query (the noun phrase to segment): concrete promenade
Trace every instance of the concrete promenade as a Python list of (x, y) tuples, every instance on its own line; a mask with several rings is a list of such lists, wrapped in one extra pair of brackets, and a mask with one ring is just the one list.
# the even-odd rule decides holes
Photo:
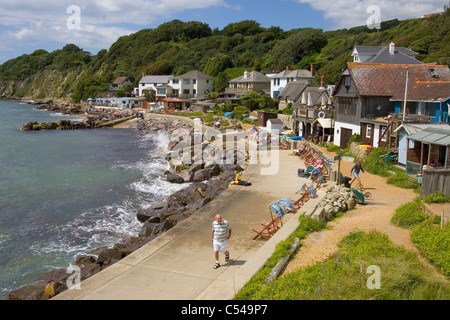
[[(252, 229), (270, 217), (268, 206), (282, 197), (297, 200), (296, 191), (308, 180), (297, 177), (297, 169), (306, 167), (298, 157), (288, 155), (291, 150), (280, 150), (279, 155), (278, 172), (273, 175), (261, 174), (265, 168), (260, 164), (251, 164), (242, 175), (242, 179), (252, 182), (250, 187), (232, 186), (189, 218), (125, 258), (81, 283), (81, 289), (68, 290), (54, 297), (53, 300), (230, 300), (251, 278), (264, 264), (274, 251), (277, 243), (287, 238), (298, 226), (298, 217), (305, 212), (312, 212), (319, 200), (326, 193), (323, 187), (318, 193), (319, 197), (310, 200), (295, 213), (289, 213), (283, 218), (284, 226), (269, 240), (262, 239), (252, 240), (255, 235)], [(211, 226), (217, 213), (230, 222), (232, 229), (232, 234), (228, 244), (231, 260), (226, 264), (222, 253), (220, 256), (221, 268), (212, 269), (215, 262), (211, 239)]]

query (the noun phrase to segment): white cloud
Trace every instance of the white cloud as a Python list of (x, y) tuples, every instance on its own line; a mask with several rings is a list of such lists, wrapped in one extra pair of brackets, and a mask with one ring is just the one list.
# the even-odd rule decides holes
[(398, 18), (400, 20), (417, 18), (429, 13), (433, 13), (443, 11), (443, 7), (447, 4), (444, 0), (430, 0), (426, 1), (420, 0), (293, 0), (297, 2), (309, 4), (313, 9), (324, 12), (324, 18), (331, 21), (336, 28), (347, 28), (365, 25), (372, 14), (367, 12), (368, 6), (375, 5), (380, 8), (381, 16), (381, 21), (386, 21)]
[[(192, 9), (200, 9), (215, 6), (228, 7), (226, 0), (89, 0), (42, 0), (38, 1), (22, 0), (3, 0), (0, 9), (0, 34), (3, 44), (10, 46), (17, 46), (43, 43), (53, 41), (64, 43), (74, 43), (82, 47), (99, 49), (108, 48), (121, 36), (130, 34), (138, 30), (151, 25), (156, 22), (162, 17), (166, 19), (179, 12)], [(68, 28), (68, 21), (74, 12), (66, 10), (72, 5), (79, 6), (80, 20), (79, 28)]]

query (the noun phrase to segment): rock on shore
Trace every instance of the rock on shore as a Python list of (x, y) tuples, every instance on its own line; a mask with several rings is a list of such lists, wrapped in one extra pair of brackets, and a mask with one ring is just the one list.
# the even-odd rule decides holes
[[(129, 109), (125, 109), (125, 110), (110, 112), (105, 111), (89, 115), (80, 121), (66, 120), (62, 120), (39, 123), (35, 121), (29, 121), (22, 126), (23, 131), (57, 130), (69, 130), (86, 129), (99, 128), (106, 124), (135, 115), (136, 111)], [(85, 110), (82, 109), (80, 105), (75, 105), (66, 103), (58, 104), (53, 103), (53, 101), (50, 101), (45, 104), (38, 106), (37, 109), (61, 113), (71, 115), (85, 115)]]
[[(202, 163), (189, 165), (185, 164), (180, 165), (172, 162), (169, 153), (166, 157), (171, 164), (170, 168), (166, 173), (167, 181), (186, 184), (186, 188), (178, 191), (159, 202), (155, 202), (149, 207), (137, 212), (136, 219), (143, 224), (138, 235), (127, 237), (112, 247), (102, 247), (94, 250), (85, 256), (79, 257), (71, 264), (80, 268), (82, 281), (114, 264), (189, 217), (224, 191), (235, 177), (234, 170), (243, 171), (245, 166), (240, 164), (243, 156), (236, 150), (229, 150), (228, 153), (215, 147), (210, 148), (222, 158), (231, 157), (235, 160), (233, 164)], [(46, 300), (68, 289), (67, 283), (71, 276), (66, 269), (57, 269), (40, 276), (33, 284), (20, 288), (9, 293), (8, 300)], [(132, 128), (146, 133), (162, 131), (168, 134), (170, 138), (168, 149), (173, 149), (188, 135), (194, 135), (194, 129), (176, 120), (152, 119), (154, 120), (138, 120), (132, 123)], [(194, 159), (195, 154), (191, 154)]]

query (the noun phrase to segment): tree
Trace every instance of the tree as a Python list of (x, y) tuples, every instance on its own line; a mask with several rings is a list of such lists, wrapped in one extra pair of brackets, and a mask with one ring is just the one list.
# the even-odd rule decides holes
[(255, 92), (251, 92), (242, 97), (241, 102), (242, 105), (251, 111), (258, 110), (264, 104), (264, 100), (262, 96), (259, 94)]
[(280, 43), (274, 51), (274, 55), (275, 61), (278, 61), (278, 67), (283, 68), (288, 65), (294, 65), (307, 55), (320, 52), (320, 51), (327, 42), (326, 38), (321, 29), (306, 28), (299, 30)]

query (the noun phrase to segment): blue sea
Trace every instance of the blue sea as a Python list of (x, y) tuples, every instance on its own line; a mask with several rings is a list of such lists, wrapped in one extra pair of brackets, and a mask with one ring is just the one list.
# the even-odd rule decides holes
[(90, 130), (25, 132), (19, 129), (28, 121), (46, 121), (62, 119), (82, 119), (43, 110), (38, 110), (32, 105), (22, 102), (0, 101), (0, 299), (5, 299), (10, 291), (32, 283), (39, 276), (56, 268), (67, 268), (75, 258), (101, 246), (111, 246), (127, 235), (136, 236), (142, 225), (136, 220), (136, 213), (139, 209), (148, 207), (153, 201), (159, 201), (182, 187), (165, 182), (163, 172), (169, 167), (165, 157), (168, 138), (163, 135), (145, 135), (132, 129), (96, 129)]

